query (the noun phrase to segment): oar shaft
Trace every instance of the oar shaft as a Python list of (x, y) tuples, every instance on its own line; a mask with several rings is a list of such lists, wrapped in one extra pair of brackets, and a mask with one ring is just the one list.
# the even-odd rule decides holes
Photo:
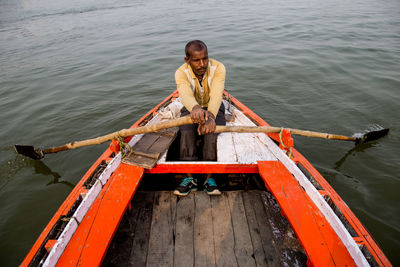
[(180, 118), (156, 124), (148, 125), (140, 127), (129, 129), (125, 129), (102, 136), (96, 138), (79, 141), (69, 143), (62, 146), (54, 147), (42, 150), (44, 154), (55, 153), (66, 150), (76, 149), (81, 147), (101, 144), (108, 141), (115, 139), (119, 137), (126, 137), (139, 134), (154, 132), (169, 128), (193, 123), (189, 116), (180, 117)]
[[(227, 132), (250, 133), (279, 133), (283, 128), (278, 127), (256, 126), (216, 126), (216, 133)], [(291, 134), (309, 137), (314, 137), (326, 139), (342, 140), (347, 141), (356, 141), (356, 137), (351, 137), (340, 135), (310, 131), (301, 130), (288, 128), (284, 128), (291, 132)]]
[[(169, 128), (193, 123), (189, 116), (181, 117), (180, 118), (156, 124), (129, 129), (125, 129), (102, 136), (96, 138), (68, 143), (62, 146), (54, 147), (41, 150), (44, 154), (55, 153), (66, 150), (74, 149), (86, 146), (97, 145), (121, 137), (126, 137), (139, 134), (154, 132)], [(227, 132), (252, 133), (278, 133), (283, 129), (279, 127), (255, 126), (216, 126), (216, 133)], [(356, 141), (356, 137), (352, 137), (316, 132), (287, 128), (292, 134), (309, 137), (316, 137), (326, 139), (330, 139), (350, 141)]]

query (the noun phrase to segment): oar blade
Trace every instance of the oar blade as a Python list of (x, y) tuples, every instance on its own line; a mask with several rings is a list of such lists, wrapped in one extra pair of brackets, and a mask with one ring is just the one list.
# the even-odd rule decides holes
[(389, 130), (388, 128), (384, 128), (380, 126), (376, 125), (373, 129), (363, 134), (361, 137), (357, 138), (356, 143), (356, 145), (365, 143), (376, 140), (385, 136), (388, 134)]
[(22, 145), (14, 145), (14, 147), (17, 153), (31, 158), (36, 160), (41, 159), (44, 157), (44, 153), (39, 149), (32, 147), (34, 146)]

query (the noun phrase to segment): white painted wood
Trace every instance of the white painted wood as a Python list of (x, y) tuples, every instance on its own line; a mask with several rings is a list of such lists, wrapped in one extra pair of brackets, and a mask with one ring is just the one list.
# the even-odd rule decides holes
[(55, 266), (58, 260), (62, 254), (69, 241), (76, 230), (78, 226), (77, 222), (73, 219), (69, 221), (61, 235), (56, 243), (53, 247), (51, 251), (43, 265), (45, 267), (51, 266)]
[(231, 133), (220, 133), (217, 140), (217, 161), (220, 162), (238, 162), (238, 159), (236, 150), (233, 139), (233, 134)]
[[(273, 155), (257, 137), (261, 134), (253, 133), (222, 133), (218, 136), (217, 145), (217, 160), (227, 162), (237, 162), (243, 164), (255, 164), (259, 161), (273, 161), (278, 160)], [(252, 126), (256, 125), (237, 109), (233, 105), (230, 108), (235, 117), (234, 121), (226, 124), (232, 126), (246, 125), (247, 126)], [(266, 138), (270, 138), (266, 135), (261, 133)], [(227, 104), (225, 104), (226, 108)]]

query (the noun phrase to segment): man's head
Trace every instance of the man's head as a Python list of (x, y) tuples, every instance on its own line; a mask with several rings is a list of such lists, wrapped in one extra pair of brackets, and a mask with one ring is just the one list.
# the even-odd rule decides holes
[(208, 64), (208, 52), (207, 47), (204, 42), (203, 42), (199, 40), (194, 40), (189, 42), (188, 42), (185, 48), (186, 57), (185, 58), (185, 62), (190, 65), (192, 69), (196, 76), (203, 76), (207, 70)]

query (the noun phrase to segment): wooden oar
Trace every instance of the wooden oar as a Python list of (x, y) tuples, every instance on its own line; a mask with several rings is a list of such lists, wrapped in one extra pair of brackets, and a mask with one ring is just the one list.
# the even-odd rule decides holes
[(352, 136), (346, 136), (327, 133), (318, 132), (287, 128), (276, 127), (260, 126), (216, 126), (216, 133), (227, 132), (255, 133), (259, 132), (266, 133), (279, 133), (284, 129), (289, 130), (291, 134), (296, 135), (319, 138), (335, 140), (348, 141), (353, 141), (356, 145), (376, 140), (388, 134), (389, 130), (388, 128), (377, 127), (373, 130), (371, 130), (363, 134), (359, 134)]
[[(62, 146), (45, 149), (41, 149), (26, 145), (16, 145), (14, 146), (17, 153), (27, 156), (33, 159), (39, 159), (43, 158), (45, 154), (56, 153), (62, 151), (74, 149), (81, 147), (100, 144), (121, 137), (126, 137), (139, 134), (154, 132), (169, 128), (193, 123), (189, 116), (185, 116), (180, 118), (156, 124), (130, 129), (125, 129), (99, 137), (91, 139), (69, 143)], [(355, 142), (356, 144), (365, 143), (383, 137), (388, 133), (389, 129), (382, 128), (371, 131), (359, 136), (351, 136), (353, 137), (332, 134), (294, 129), (284, 128), (291, 132), (291, 134), (304, 136), (338, 140), (351, 141)], [(218, 133), (225, 132), (254, 133), (258, 132), (269, 133), (279, 133), (283, 128), (278, 127), (256, 126), (217, 126), (215, 132)]]
[(44, 158), (45, 154), (56, 153), (62, 151), (74, 149), (86, 146), (95, 145), (101, 144), (108, 141), (122, 137), (122, 138), (134, 135), (153, 132), (159, 131), (165, 129), (193, 123), (189, 116), (181, 117), (180, 118), (156, 124), (150, 125), (129, 129), (125, 129), (102, 136), (96, 138), (73, 142), (61, 146), (42, 149), (36, 148), (32, 146), (26, 145), (16, 145), (14, 146), (17, 153), (24, 155), (33, 159), (39, 159)]

